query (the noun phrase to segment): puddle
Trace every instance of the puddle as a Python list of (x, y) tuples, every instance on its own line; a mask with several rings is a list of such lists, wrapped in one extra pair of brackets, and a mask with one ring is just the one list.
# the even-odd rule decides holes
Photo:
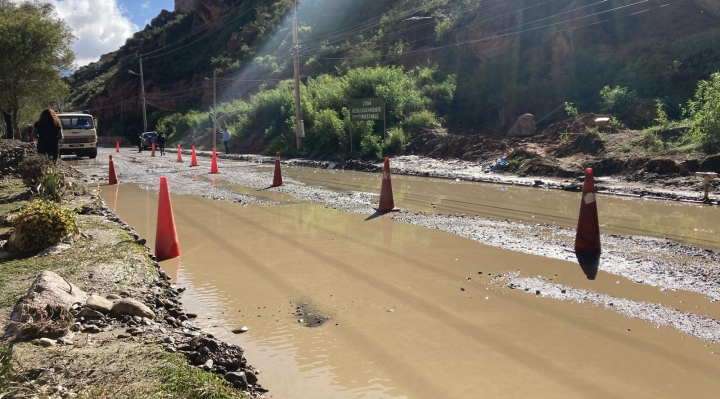
[[(588, 282), (576, 264), (493, 248), (446, 233), (395, 222), (383, 216), (364, 222), (366, 216), (330, 210), (310, 203), (281, 206), (248, 206), (185, 195), (172, 197), (182, 257), (162, 263), (163, 268), (187, 289), (182, 302), (218, 337), (245, 347), (248, 360), (262, 371), (261, 380), (275, 398), (321, 399), (390, 398), (551, 398), (576, 397), (599, 398), (714, 397), (720, 389), (720, 353), (720, 346), (601, 308), (544, 298), (505, 288), (494, 280), (498, 275), (519, 269), (524, 276), (561, 276), (562, 283), (620, 296), (680, 306), (704, 303), (707, 312), (720, 312), (706, 298), (687, 292), (666, 293), (600, 272), (596, 281)], [(129, 184), (102, 188), (102, 195), (117, 214), (153, 245), (158, 195)], [(321, 325), (310, 328), (304, 323), (306, 314), (326, 319)], [(235, 336), (229, 330), (246, 325), (249, 331)]]
[[(580, 194), (553, 190), (484, 183), (466, 182), (397, 175), (392, 175), (392, 182), (395, 205), (405, 209), (446, 214), (462, 214), (537, 223), (555, 224), (563, 227), (576, 228), (580, 202)], [(638, 199), (601, 195), (597, 201), (602, 234), (639, 235), (665, 237), (678, 241), (716, 250), (720, 248), (720, 241), (717, 237), (720, 232), (720, 213), (716, 207), (701, 206), (676, 202)], [(310, 185), (322, 186), (337, 190), (349, 190), (379, 193), (380, 183), (380, 174), (350, 171), (314, 169), (299, 167), (286, 167), (282, 171), (292, 178)]]
[(191, 177), (195, 180), (203, 181), (212, 183), (216, 187), (228, 190), (239, 194), (257, 197), (281, 203), (288, 203), (299, 202), (296, 198), (288, 194), (276, 191), (268, 190), (260, 190), (247, 187), (237, 184), (230, 183), (219, 178), (212, 178), (201, 175), (195, 175)]

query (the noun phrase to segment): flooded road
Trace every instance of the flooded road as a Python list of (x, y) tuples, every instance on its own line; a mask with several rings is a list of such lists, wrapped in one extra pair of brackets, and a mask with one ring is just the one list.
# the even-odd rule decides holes
[[(578, 193), (518, 186), (425, 178), (412, 176), (392, 175), (394, 197), (396, 206), (414, 211), (499, 218), (532, 223), (546, 223), (571, 228), (576, 228), (580, 197)], [(669, 238), (673, 240), (715, 250), (720, 249), (720, 212), (716, 207), (657, 200), (645, 200), (601, 194), (597, 202), (602, 234), (643, 235)], [(379, 193), (380, 181), (379, 174), (352, 171), (313, 169), (302, 167), (286, 167), (282, 170), (288, 176), (306, 184), (326, 187), (337, 190), (349, 190)]]
[[(250, 362), (263, 371), (261, 378), (275, 398), (577, 398), (711, 398), (720, 390), (720, 345), (600, 307), (551, 299), (509, 288), (498, 275), (540, 276), (550, 282), (592, 290), (619, 298), (631, 298), (718, 318), (718, 306), (697, 293), (664, 291), (601, 272), (596, 281), (586, 281), (577, 264), (490, 247), (447, 233), (367, 215), (330, 210), (315, 202), (277, 206), (251, 205), (205, 199), (190, 195), (172, 196), (182, 256), (161, 264), (188, 291), (183, 295), (186, 308), (201, 315), (216, 336), (245, 347)], [(125, 184), (102, 188), (102, 196), (118, 216), (152, 244), (154, 239), (157, 193)], [(393, 179), (397, 202), (405, 201), (399, 179)], [(247, 325), (249, 332), (235, 337), (228, 330)], [(557, 206), (546, 206), (554, 214), (563, 214)]]

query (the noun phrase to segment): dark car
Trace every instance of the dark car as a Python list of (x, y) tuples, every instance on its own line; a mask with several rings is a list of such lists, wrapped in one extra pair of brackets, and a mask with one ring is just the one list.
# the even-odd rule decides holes
[(157, 145), (158, 132), (146, 132), (142, 134), (142, 145), (144, 149), (150, 149), (153, 143)]

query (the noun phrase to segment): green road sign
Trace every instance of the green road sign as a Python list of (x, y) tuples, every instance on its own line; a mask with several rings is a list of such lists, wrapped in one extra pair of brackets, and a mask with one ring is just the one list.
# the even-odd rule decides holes
[(369, 99), (359, 99), (350, 101), (350, 108), (351, 120), (355, 121), (362, 120), (385, 120), (385, 105), (383, 99), (379, 98), (371, 98)]

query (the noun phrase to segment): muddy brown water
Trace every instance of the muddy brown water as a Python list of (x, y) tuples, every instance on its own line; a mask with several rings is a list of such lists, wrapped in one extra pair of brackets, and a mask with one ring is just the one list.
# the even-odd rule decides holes
[[(720, 354), (720, 347), (680, 333), (599, 308), (541, 298), (501, 287), (488, 276), (520, 269), (525, 276), (560, 274), (570, 284), (627, 295), (642, 286), (601, 273), (594, 282), (587, 282), (576, 264), (493, 248), (446, 233), (395, 222), (383, 217), (365, 221), (366, 216), (325, 209), (321, 205), (249, 206), (188, 196), (171, 196), (183, 256), (161, 264), (186, 291), (183, 301), (215, 335), (245, 347), (249, 362), (262, 370), (261, 380), (275, 398), (552, 398), (711, 398), (720, 390)], [(131, 185), (102, 187), (102, 194), (117, 214), (153, 244), (158, 195)], [(687, 300), (703, 300), (688, 293), (664, 293), (648, 287), (644, 295), (659, 302), (674, 301), (678, 295)], [(297, 307), (330, 318), (323, 325), (308, 329)], [(244, 325), (250, 332), (235, 336), (228, 330)]]
[[(392, 175), (393, 192), (396, 206), (409, 210), (499, 218), (526, 222), (555, 224), (564, 227), (576, 228), (581, 193), (526, 187)], [(651, 200), (605, 195), (599, 195), (597, 201), (602, 234), (643, 235), (662, 237), (711, 249), (720, 249), (720, 209), (715, 207), (667, 201)], [(380, 174), (350, 171), (341, 171), (292, 167), (287, 167), (282, 170), (288, 176), (306, 184), (322, 186), (338, 190), (349, 190), (379, 193), (380, 183)]]

